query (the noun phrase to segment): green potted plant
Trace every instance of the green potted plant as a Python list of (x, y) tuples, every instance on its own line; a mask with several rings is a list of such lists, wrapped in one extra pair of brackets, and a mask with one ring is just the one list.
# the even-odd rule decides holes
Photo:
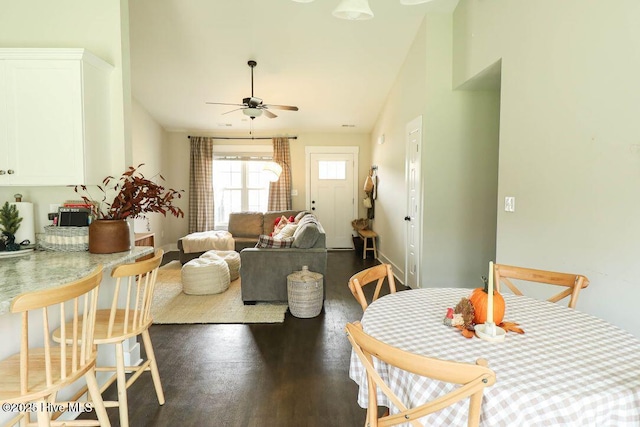
[[(143, 164), (134, 167), (130, 166), (117, 180), (111, 176), (106, 177), (97, 188), (102, 195), (99, 199), (92, 197), (86, 185), (77, 185), (74, 189), (75, 193), (85, 192), (81, 196), (84, 202), (91, 206), (93, 220), (89, 227), (89, 253), (110, 253), (126, 251), (131, 249), (131, 245), (128, 218), (132, 219), (147, 213), (159, 213), (165, 216), (169, 213), (176, 217), (184, 217), (184, 212), (174, 204), (175, 199), (181, 198), (183, 190), (168, 189), (150, 179), (145, 178), (138, 170)], [(159, 179), (164, 180), (162, 176), (158, 174)]]
[(2, 237), (0, 240), (0, 250), (12, 251), (16, 251), (20, 249), (20, 245), (15, 242), (15, 234), (18, 230), (23, 219), (19, 215), (16, 205), (5, 202), (5, 203), (0, 210), (0, 227), (2, 230)]

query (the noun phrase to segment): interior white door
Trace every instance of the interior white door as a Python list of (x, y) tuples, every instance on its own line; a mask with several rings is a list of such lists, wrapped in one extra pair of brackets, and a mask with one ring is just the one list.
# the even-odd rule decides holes
[(422, 221), (421, 208), (422, 204), (421, 199), (420, 169), (421, 159), (422, 123), (422, 115), (407, 123), (405, 132), (406, 148), (406, 179), (407, 197), (406, 238), (405, 281), (405, 285), (411, 288), (419, 287), (419, 273), (421, 238), (421, 225)]
[(354, 215), (356, 195), (354, 193), (354, 153), (311, 153), (309, 158), (310, 166), (308, 208), (315, 214), (325, 230), (327, 248), (352, 248), (352, 232), (351, 221), (357, 217)]

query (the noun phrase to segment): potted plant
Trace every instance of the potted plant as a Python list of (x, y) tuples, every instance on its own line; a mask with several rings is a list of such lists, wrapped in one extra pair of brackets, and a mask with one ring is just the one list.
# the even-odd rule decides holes
[[(176, 198), (181, 198), (183, 190), (166, 189), (158, 183), (144, 177), (138, 170), (143, 164), (134, 167), (130, 166), (117, 180), (111, 176), (106, 177), (97, 188), (103, 195), (100, 199), (92, 198), (86, 185), (77, 185), (74, 189), (75, 193), (85, 192), (81, 196), (84, 202), (90, 205), (93, 219), (89, 227), (89, 253), (110, 253), (126, 251), (131, 249), (131, 245), (128, 218), (132, 219), (147, 213), (160, 213), (165, 216), (169, 213), (176, 217), (184, 217), (184, 212), (173, 204)], [(159, 179), (164, 180), (162, 176), (158, 174)]]
[(7, 251), (16, 251), (20, 249), (20, 245), (15, 242), (15, 235), (19, 228), (22, 221), (22, 219), (19, 215), (16, 205), (5, 202), (5, 203), (0, 210), (0, 228), (2, 232), (0, 239), (0, 251), (6, 250)]

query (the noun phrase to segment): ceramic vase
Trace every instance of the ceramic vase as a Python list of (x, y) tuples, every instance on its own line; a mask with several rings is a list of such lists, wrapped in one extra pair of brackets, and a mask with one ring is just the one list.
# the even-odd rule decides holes
[(94, 220), (89, 227), (89, 252), (96, 254), (106, 254), (127, 251), (131, 249), (130, 231), (129, 224), (126, 220), (110, 220), (103, 219), (99, 220)]

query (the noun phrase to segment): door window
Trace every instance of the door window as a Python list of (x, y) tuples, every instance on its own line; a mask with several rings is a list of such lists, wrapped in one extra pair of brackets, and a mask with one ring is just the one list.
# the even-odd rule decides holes
[(347, 161), (333, 161), (319, 160), (318, 163), (318, 179), (323, 180), (346, 180), (346, 173)]

